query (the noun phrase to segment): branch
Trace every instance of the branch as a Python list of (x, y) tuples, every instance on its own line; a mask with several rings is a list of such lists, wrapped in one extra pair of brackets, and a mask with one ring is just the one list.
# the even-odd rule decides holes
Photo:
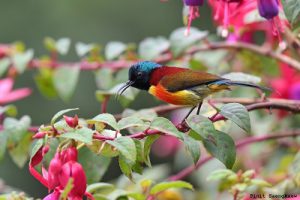
[[(266, 100), (268, 101), (263, 101), (259, 98), (252, 98), (254, 99), (248, 98), (216, 98), (214, 99), (210, 99), (210, 102), (215, 103), (239, 103), (245, 105), (249, 105), (245, 107), (250, 111), (253, 110), (266, 108), (267, 109), (277, 109), (289, 111), (296, 113), (300, 113), (300, 100), (292, 100), (284, 99), (270, 98)], [(158, 115), (162, 115), (170, 112), (176, 110), (181, 109), (186, 107), (188, 106), (179, 106), (167, 104), (168, 105), (161, 105), (154, 107), (148, 109), (150, 109), (157, 113)], [(122, 114), (116, 114), (115, 117), (118, 120), (122, 118)]]
[(300, 70), (300, 62), (290, 57), (280, 53), (276, 52), (271, 49), (267, 49), (253, 44), (241, 42), (235, 42), (231, 43), (225, 42), (219, 42), (217, 43), (210, 43), (206, 46), (202, 47), (195, 47), (186, 52), (188, 53), (186, 54), (190, 54), (192, 55), (198, 52), (204, 51), (208, 51), (222, 49), (233, 49), (240, 50), (245, 49), (261, 55), (267, 56), (273, 58), (277, 60), (285, 63), (298, 70)]
[[(269, 140), (279, 139), (289, 137), (295, 137), (300, 136), (300, 130), (290, 130), (286, 131), (278, 132), (277, 134), (273, 135), (265, 134), (267, 135), (260, 136), (256, 136), (250, 137), (236, 141), (236, 148), (237, 150), (241, 148), (250, 144), (261, 142)], [(206, 156), (198, 161), (196, 165), (189, 166), (178, 173), (168, 178), (169, 181), (173, 181), (180, 180), (186, 177), (192, 173), (195, 170), (199, 168), (204, 164), (209, 161), (213, 159), (213, 157), (211, 156)]]

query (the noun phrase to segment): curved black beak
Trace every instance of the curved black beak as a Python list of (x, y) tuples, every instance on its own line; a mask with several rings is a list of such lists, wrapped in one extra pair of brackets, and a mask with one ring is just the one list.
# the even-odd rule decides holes
[(130, 81), (130, 80), (126, 82), (117, 92), (116, 99), (118, 100), (121, 95), (131, 86), (134, 84), (134, 81)]

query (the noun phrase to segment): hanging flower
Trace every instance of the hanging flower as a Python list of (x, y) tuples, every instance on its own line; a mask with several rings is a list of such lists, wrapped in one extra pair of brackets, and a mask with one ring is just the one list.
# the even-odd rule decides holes
[(31, 90), (29, 88), (25, 88), (14, 90), (13, 89), (14, 80), (11, 78), (3, 78), (5, 79), (0, 79), (0, 105), (6, 104), (23, 98), (31, 94)]
[(79, 200), (86, 196), (90, 199), (95, 199), (92, 195), (86, 192), (87, 182), (85, 173), (83, 168), (80, 163), (77, 162), (78, 154), (76, 147), (70, 147), (60, 152), (57, 152), (49, 164), (48, 171), (42, 165), (42, 175), (37, 172), (34, 167), (39, 164), (42, 160), (46, 152), (41, 148), (33, 157), (30, 164), (29, 169), (32, 175), (38, 180), (52, 192), (43, 199), (46, 200), (59, 200), (62, 192), (67, 185), (70, 179), (73, 180), (72, 184), (73, 186), (71, 190), (68, 194), (68, 199), (73, 200)]
[(199, 6), (202, 6), (204, 2), (204, 0), (184, 0), (184, 4), (189, 7), (188, 21), (187, 26), (186, 32), (185, 35), (189, 35), (190, 31), (191, 24), (193, 20), (194, 20), (200, 16), (199, 11)]
[(279, 0), (257, 0), (257, 3), (259, 14), (266, 19), (270, 21), (272, 27), (272, 31), (275, 36), (278, 36), (279, 41), (281, 41), (282, 40), (280, 34), (280, 32), (283, 32), (283, 28), (281, 22), (279, 18), (279, 13), (280, 7)]

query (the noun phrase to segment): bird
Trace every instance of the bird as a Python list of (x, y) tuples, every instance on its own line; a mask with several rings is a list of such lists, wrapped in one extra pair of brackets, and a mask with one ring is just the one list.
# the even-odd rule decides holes
[(177, 105), (191, 106), (191, 108), (183, 120), (187, 119), (194, 109), (198, 106), (196, 114), (199, 115), (203, 100), (210, 95), (225, 90), (231, 90), (230, 86), (244, 86), (258, 89), (263, 91), (272, 89), (248, 82), (230, 80), (217, 75), (211, 74), (206, 72), (198, 71), (186, 68), (166, 66), (150, 61), (141, 61), (130, 66), (128, 74), (128, 80), (119, 90), (116, 94), (120, 95), (130, 87), (148, 91), (152, 95), (161, 100), (170, 104)]

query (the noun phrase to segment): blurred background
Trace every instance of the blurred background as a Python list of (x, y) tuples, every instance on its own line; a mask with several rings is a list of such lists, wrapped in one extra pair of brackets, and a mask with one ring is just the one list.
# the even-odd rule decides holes
[[(78, 42), (106, 44), (110, 41), (121, 41), (127, 43), (138, 43), (146, 37), (153, 36), (163, 36), (168, 38), (171, 32), (175, 29), (182, 26), (182, 5), (181, 1), (175, 0), (170, 0), (164, 3), (156, 0), (52, 0), (0, 0), (1, 4), (0, 9), (0, 23), (1, 27), (0, 38), (0, 43), (11, 43), (17, 41), (25, 42), (26, 48), (32, 48), (35, 52), (35, 56), (41, 56), (47, 53), (43, 45), (44, 38), (48, 36), (57, 39), (64, 37), (70, 38), (73, 41), (70, 53), (66, 56), (60, 58), (60, 60), (73, 61), (79, 60), (74, 51), (74, 43)], [(95, 96), (96, 85), (92, 72), (82, 72), (74, 95), (69, 103), (64, 102), (60, 99), (50, 100), (43, 97), (38, 91), (34, 82), (33, 77), (36, 72), (33, 69), (18, 77), (16, 87), (28, 87), (33, 88), (33, 94), (29, 97), (15, 104), (18, 108), (19, 113), (18, 117), (28, 114), (33, 119), (32, 124), (37, 125), (48, 123), (52, 116), (58, 111), (62, 109), (74, 107), (80, 107), (79, 117), (90, 118), (100, 113), (100, 104), (96, 101)], [(47, 193), (45, 188), (29, 174), (27, 167), (20, 171), (7, 155), (0, 165), (0, 178), (4, 180), (6, 184), (17, 188), (26, 192), (31, 196), (36, 197), (40, 197)], [(202, 30), (208, 30), (213, 31), (209, 9), (206, 7), (201, 7), (201, 16), (202, 20), (195, 20), (194, 25)], [(151, 107), (144, 102), (154, 103), (159, 101), (145, 101), (146, 98), (153, 98), (144, 93), (137, 100), (129, 106), (133, 108)], [(122, 111), (121, 107), (117, 102), (111, 101), (108, 108), (108, 112), (113, 113), (118, 113)], [(118, 167), (114, 167), (103, 179), (107, 180), (118, 175)]]

